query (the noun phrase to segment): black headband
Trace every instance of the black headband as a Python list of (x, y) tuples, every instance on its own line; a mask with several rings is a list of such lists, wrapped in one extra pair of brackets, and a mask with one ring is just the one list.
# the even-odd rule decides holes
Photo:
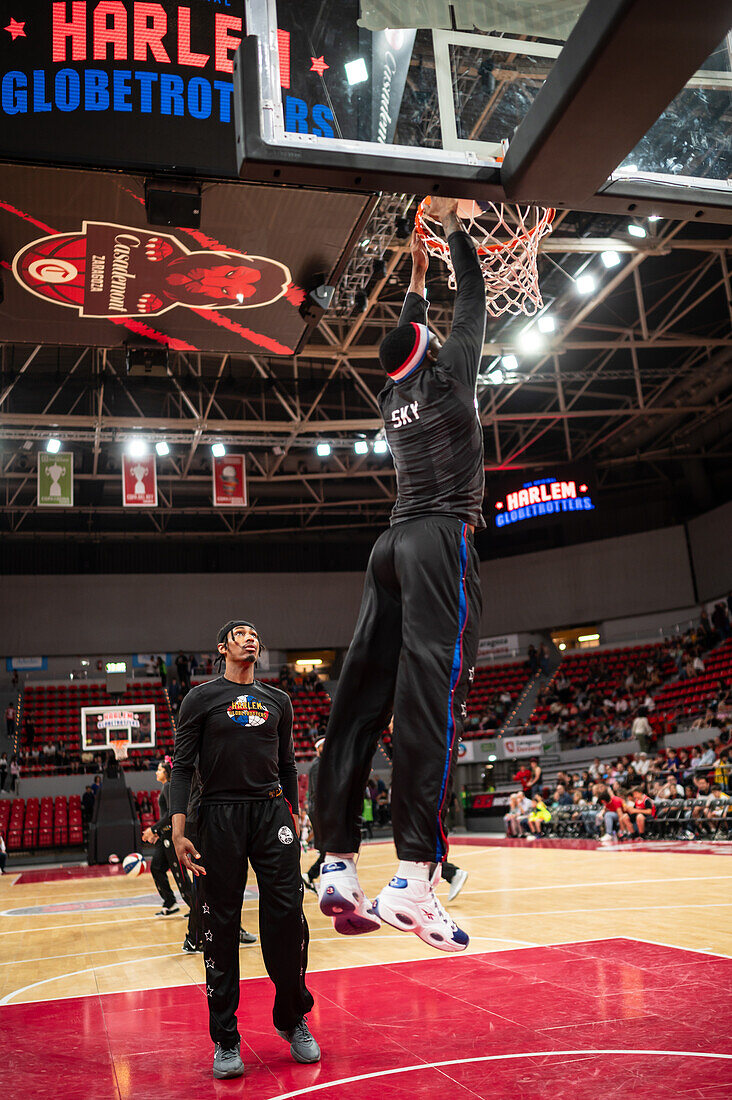
[(217, 644), (221, 644), (227, 641), (228, 636), (235, 627), (240, 626), (247, 626), (256, 630), (254, 624), (246, 620), (231, 620), (224, 625), (219, 631), (217, 637)]

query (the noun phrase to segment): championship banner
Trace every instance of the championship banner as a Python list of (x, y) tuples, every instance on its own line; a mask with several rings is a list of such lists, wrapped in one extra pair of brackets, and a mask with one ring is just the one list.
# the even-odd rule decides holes
[(69, 508), (73, 507), (73, 453), (63, 453), (51, 454), (39, 451), (38, 457), (37, 478), (37, 502), (38, 506), (60, 507)]
[(123, 506), (128, 507), (157, 507), (158, 501), (156, 473), (156, 460), (154, 455), (141, 458), (123, 456), (122, 467)]
[(227, 455), (213, 460), (213, 502), (214, 506), (243, 508), (247, 506), (247, 494), (245, 460), (243, 455)]

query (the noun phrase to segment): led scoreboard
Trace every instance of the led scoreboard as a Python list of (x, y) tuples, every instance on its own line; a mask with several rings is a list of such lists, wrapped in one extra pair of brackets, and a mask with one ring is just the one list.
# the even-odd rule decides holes
[(243, 36), (243, 0), (203, 0), (143, 2), (136, 0), (63, 0), (56, 2), (10, 0), (4, 3), (0, 29), (0, 154), (6, 160), (31, 160), (80, 166), (162, 168), (184, 174), (236, 177), (233, 119), (233, 58)]
[(505, 477), (492, 483), (494, 491), (493, 502), (493, 526), (501, 530), (519, 525), (544, 523), (548, 520), (574, 516), (579, 520), (596, 509), (593, 472), (585, 466), (560, 469), (539, 477), (527, 478), (525, 471)]

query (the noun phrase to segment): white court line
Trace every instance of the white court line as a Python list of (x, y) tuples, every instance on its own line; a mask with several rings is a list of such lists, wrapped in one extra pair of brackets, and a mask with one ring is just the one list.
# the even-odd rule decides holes
[[(179, 950), (173, 953), (150, 957), (148, 956), (92, 966), (78, 971), (63, 973), (43, 979), (12, 991), (0, 1000), (0, 1006), (8, 1004), (17, 995), (46, 984), (116, 966), (134, 966), (137, 962), (144, 963), (153, 959), (177, 958), (188, 954)], [(536, 947), (541, 945), (527, 941), (515, 940), (502, 937), (476, 936), (471, 939), (492, 942), (516, 944), (523, 947)], [(332, 937), (312, 937), (309, 942), (332, 942)], [(403, 934), (381, 936), (380, 939), (391, 939), (398, 940), (403, 938)], [(19, 966), (26, 962), (46, 961), (43, 959), (36, 960), (21, 960), (15, 965)], [(141, 945), (155, 948), (166, 944)], [(318, 973), (322, 970), (309, 970), (308, 973)], [(61, 958), (74, 956), (56, 956), (48, 958)], [(114, 950), (131, 950), (134, 948), (122, 948)], [(93, 952), (81, 952), (77, 954), (92, 954)], [(189, 984), (196, 985), (196, 982), (191, 980)], [(114, 992), (129, 992), (127, 989)], [(370, 963), (360, 965), (380, 965)], [(252, 978), (242, 980), (255, 980), (253, 975)], [(239, 949), (246, 949), (243, 944)], [(326, 971), (333, 968), (322, 968)], [(266, 975), (259, 975), (255, 977), (263, 977)]]
[(606, 1049), (586, 1048), (577, 1050), (564, 1050), (534, 1051), (456, 1059), (437, 1062), (428, 1062), (344, 1078), (285, 1093), (272, 1098), (272, 1100), (286, 1100), (348, 1084), (432, 1069), (486, 1062), (545, 1057), (612, 1055), (674, 1057), (732, 1060), (732, 1054), (634, 1048), (614, 1048)]
[(0, 1006), (8, 1005), (14, 997), (27, 991), (55, 981), (94, 972), (99, 970), (121, 966), (128, 966), (135, 961), (156, 961), (161, 959), (179, 957), (180, 952), (148, 957), (138, 960), (125, 960), (86, 968), (73, 972), (63, 974), (35, 982), (15, 990), (0, 999)]
[[(595, 908), (537, 911), (489, 913), (466, 913), (465, 915), (469, 920), (490, 919), (498, 919), (529, 916), (604, 913), (617, 911), (617, 906)], [(1, 936), (14, 935), (27, 935), (42, 932), (61, 931), (89, 927), (93, 928), (108, 925), (119, 925), (152, 919), (150, 914), (135, 918), (127, 918), (117, 921), (96, 921), (68, 924), (31, 929), (19, 929), (0, 932)], [(622, 906), (622, 912), (639, 911), (672, 910), (676, 909), (729, 907), (732, 902), (714, 902), (707, 903), (634, 906)], [(255, 904), (243, 906), (243, 911), (255, 908)], [(610, 885), (623, 885), (623, 883), (610, 883)], [(185, 917), (187, 913), (180, 916)]]
[[(439, 960), (446, 962), (454, 957), (452, 953), (439, 952), (426, 961), (423, 956), (415, 956), (384, 964), (371, 962), (350, 964), (340, 967), (332, 967), (308, 968), (308, 974), (337, 972), (383, 965), (387, 970), (397, 965), (414, 962)], [(618, 935), (585, 938), (568, 941), (561, 941), (545, 944), (529, 944), (525, 947), (516, 947), (516, 951), (537, 947), (570, 947), (582, 944), (627, 940), (650, 943), (654, 943), (631, 935)], [(190, 985), (198, 985), (191, 980), (187, 983), (176, 983), (175, 985), (145, 986), (128, 989), (88, 995), (82, 996), (111, 996), (121, 993), (147, 992), (152, 989), (163, 989), (186, 988)], [(658, 943), (657, 945), (683, 950), (687, 950), (714, 957), (725, 958), (730, 957), (715, 952), (696, 949), (679, 947), (675, 945)], [(45, 1003), (49, 998), (36, 998), (21, 1003), (27, 1004), (34, 1003)], [(78, 998), (80, 994), (68, 994), (52, 999), (57, 1000)], [(262, 975), (240, 978), (244, 982), (260, 979)], [(21, 990), (16, 990), (10, 997), (14, 996)], [(167, 958), (174, 956), (166, 955), (160, 957)], [(495, 942), (508, 942), (499, 939)], [(475, 937), (488, 939), (490, 937)], [(493, 954), (489, 952), (481, 954)], [(48, 979), (49, 982), (56, 979)]]

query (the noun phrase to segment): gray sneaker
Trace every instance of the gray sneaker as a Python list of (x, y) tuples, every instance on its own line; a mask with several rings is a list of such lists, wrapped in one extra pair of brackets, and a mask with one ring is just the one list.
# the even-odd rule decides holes
[(235, 1078), (244, 1074), (245, 1068), (240, 1055), (240, 1043), (237, 1043), (236, 1047), (228, 1049), (223, 1048), (218, 1042), (215, 1046), (213, 1065), (213, 1076), (218, 1079)]
[(284, 1031), (277, 1029), (279, 1035), (290, 1043), (290, 1049), (293, 1059), (300, 1063), (315, 1063), (321, 1060), (321, 1052), (319, 1046), (310, 1032), (306, 1022), (305, 1016), (289, 1031)]

